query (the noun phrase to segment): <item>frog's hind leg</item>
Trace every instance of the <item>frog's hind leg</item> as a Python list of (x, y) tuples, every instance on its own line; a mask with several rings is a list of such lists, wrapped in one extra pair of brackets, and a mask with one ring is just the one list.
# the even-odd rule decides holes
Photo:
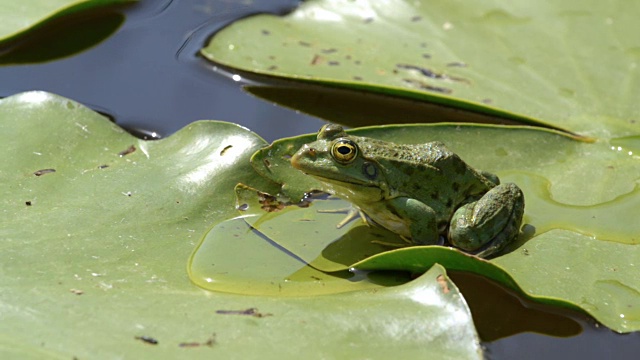
[(519, 187), (512, 183), (508, 183), (494, 187), (478, 200), (467, 204), (457, 209), (452, 218), (448, 235), (450, 243), (454, 246), (481, 257), (486, 257), (501, 250), (518, 236), (524, 211), (524, 197)]

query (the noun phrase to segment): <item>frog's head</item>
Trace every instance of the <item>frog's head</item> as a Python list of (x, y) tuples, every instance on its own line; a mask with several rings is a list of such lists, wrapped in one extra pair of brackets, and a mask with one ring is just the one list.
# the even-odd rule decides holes
[(387, 186), (383, 175), (379, 168), (379, 164), (372, 159), (366, 159), (359, 147), (359, 143), (363, 138), (351, 136), (346, 133), (340, 125), (329, 124), (322, 127), (317, 136), (317, 140), (308, 144), (303, 145), (291, 158), (291, 163), (293, 167), (320, 180), (331, 187), (331, 192), (348, 197), (366, 196), (369, 200), (376, 200), (372, 197), (384, 197), (387, 192)]

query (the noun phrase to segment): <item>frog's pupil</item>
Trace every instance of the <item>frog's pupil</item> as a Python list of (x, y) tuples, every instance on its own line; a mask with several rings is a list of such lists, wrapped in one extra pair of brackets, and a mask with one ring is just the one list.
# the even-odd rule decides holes
[(338, 152), (343, 155), (346, 155), (350, 153), (351, 152), (351, 148), (348, 146), (347, 145), (343, 145), (343, 146), (338, 147)]

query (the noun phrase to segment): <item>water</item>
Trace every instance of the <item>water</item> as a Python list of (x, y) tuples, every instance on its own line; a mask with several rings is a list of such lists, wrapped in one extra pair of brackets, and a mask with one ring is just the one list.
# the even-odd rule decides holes
[[(111, 116), (121, 126), (151, 135), (167, 136), (194, 121), (204, 119), (223, 120), (238, 123), (251, 129), (267, 140), (317, 131), (323, 123), (318, 119), (267, 103), (244, 93), (233, 79), (213, 72), (210, 64), (195, 55), (212, 33), (234, 20), (258, 12), (282, 13), (298, 4), (293, 0), (250, 1), (216, 0), (166, 1), (144, 1), (126, 10), (126, 22), (116, 34), (92, 49), (65, 59), (34, 65), (0, 66), (0, 93), (2, 97), (29, 90), (44, 90), (73, 99)], [(531, 333), (519, 334), (485, 344), (488, 359), (567, 359), (635, 358), (640, 350), (640, 333), (618, 335), (583, 318), (580, 322), (584, 330), (580, 335), (567, 338), (559, 338)]]
[(42, 64), (0, 67), (0, 98), (28, 90), (43, 90), (73, 99), (112, 116), (120, 126), (156, 131), (161, 136), (167, 136), (194, 121), (206, 119), (235, 122), (247, 127), (269, 141), (282, 137), (317, 131), (323, 125), (322, 121), (267, 103), (243, 92), (233, 80), (210, 71), (211, 65), (195, 55), (213, 32), (236, 19), (261, 11), (280, 13), (295, 6), (298, 1), (284, 0), (252, 3), (244, 1), (220, 0), (205, 0), (174, 2), (166, 1), (143, 1), (125, 11), (128, 19), (116, 34), (92, 49), (65, 59)]

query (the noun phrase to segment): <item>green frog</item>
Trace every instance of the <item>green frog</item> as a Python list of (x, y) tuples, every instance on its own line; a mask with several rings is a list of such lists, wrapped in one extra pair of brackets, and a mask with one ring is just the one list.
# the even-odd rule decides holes
[(373, 222), (399, 235), (414, 245), (433, 245), (446, 243), (466, 252), (482, 257), (488, 257), (496, 254), (508, 244), (516, 239), (520, 231), (524, 209), (524, 195), (518, 186), (512, 183), (501, 184), (497, 175), (474, 169), (440, 142), (410, 145), (393, 143), (375, 139), (348, 135), (340, 125), (327, 124), (318, 132), (317, 140), (301, 147), (290, 160), (293, 167), (319, 180), (324, 186), (322, 190), (351, 202)]

